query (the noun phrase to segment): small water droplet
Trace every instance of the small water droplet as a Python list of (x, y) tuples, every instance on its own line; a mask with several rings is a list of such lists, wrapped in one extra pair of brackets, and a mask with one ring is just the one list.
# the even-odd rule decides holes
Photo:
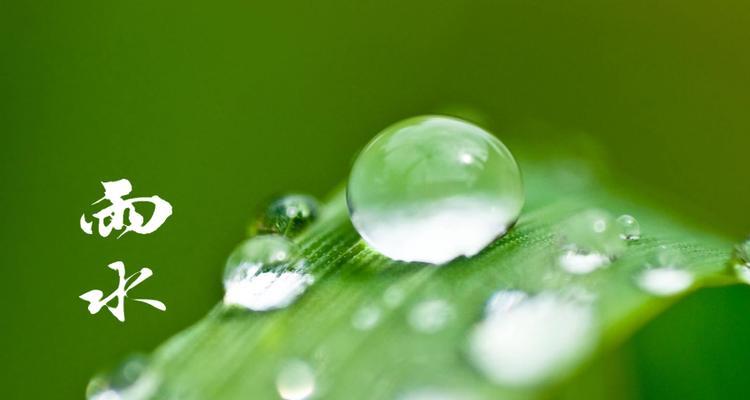
[(536, 296), (526, 298), (510, 307), (492, 307), (490, 313), (472, 329), (469, 338), (469, 355), (472, 362), (488, 379), (497, 384), (509, 386), (523, 386), (539, 384), (563, 374), (588, 352), (596, 342), (593, 313), (590, 306), (552, 294), (541, 294)]
[(276, 378), (276, 386), (278, 393), (283, 400), (302, 400), (310, 398), (315, 391), (315, 375), (313, 369), (304, 361), (298, 359), (294, 359), (286, 362), (280, 370)]
[(224, 303), (228, 305), (235, 305), (256, 311), (262, 311), (286, 307), (304, 292), (307, 287), (313, 283), (313, 277), (305, 271), (306, 265), (295, 245), (287, 238), (276, 235), (264, 235), (249, 239), (240, 244), (230, 256), (226, 264), (223, 281), (225, 290)]
[(559, 234), (562, 242), (560, 254), (558, 258), (558, 264), (569, 273), (578, 274), (586, 274), (606, 266), (625, 251), (626, 247), (620, 237), (620, 233), (615, 220), (609, 213), (599, 210), (588, 210), (575, 215), (564, 222)]
[(524, 196), (519, 169), (509, 150), (496, 138), (478, 126), (458, 119), (439, 116), (423, 116), (405, 120), (388, 127), (376, 136), (358, 156), (351, 172), (347, 188), (347, 200), (352, 223), (362, 237), (373, 249), (391, 259), (441, 264), (460, 256), (473, 256), (498, 237), (503, 235), (518, 218), (524, 201)]
[(399, 306), (403, 301), (405, 297), (405, 293), (402, 288), (394, 284), (387, 289), (386, 290), (383, 295), (383, 301), (387, 307), (391, 308), (395, 308)]
[(435, 333), (443, 329), (454, 316), (454, 310), (451, 304), (441, 299), (432, 299), (423, 301), (414, 306), (409, 313), (408, 320), (413, 329), (419, 332), (430, 334)]
[(89, 382), (86, 389), (86, 400), (121, 400), (133, 398), (144, 398), (153, 392), (157, 384), (156, 379), (152, 376), (145, 373), (148, 366), (148, 357), (141, 355), (132, 355), (116, 366), (112, 371), (94, 376)]
[(694, 280), (693, 276), (690, 272), (680, 269), (672, 267), (660, 267), (656, 268), (651, 268), (643, 270), (637, 277), (637, 283), (640, 288), (651, 294), (659, 296), (670, 296), (681, 292), (690, 287)]
[(352, 318), (351, 322), (353, 327), (358, 330), (362, 331), (366, 331), (371, 329), (375, 327), (378, 323), (380, 319), (381, 314), (381, 310), (377, 307), (373, 306), (365, 306), (356, 311)]
[(617, 217), (617, 222), (619, 225), (621, 230), (620, 234), (620, 238), (624, 240), (638, 240), (641, 234), (640, 225), (634, 217), (630, 215), (625, 214)]
[(260, 215), (255, 223), (250, 227), (249, 232), (251, 236), (258, 234), (277, 234), (289, 237), (293, 237), (316, 220), (318, 213), (318, 203), (312, 196), (299, 194), (289, 194), (273, 199)]

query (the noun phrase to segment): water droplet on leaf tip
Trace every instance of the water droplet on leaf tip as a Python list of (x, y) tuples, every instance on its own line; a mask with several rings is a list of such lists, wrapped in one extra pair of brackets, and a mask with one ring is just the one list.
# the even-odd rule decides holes
[(519, 216), (524, 200), (524, 196), (519, 169), (509, 150), (495, 137), (476, 125), (454, 118), (439, 116), (421, 116), (401, 121), (380, 132), (361, 152), (354, 163), (347, 186), (347, 201), (352, 223), (367, 244), (382, 255), (400, 261), (442, 264), (460, 256), (472, 256), (506, 232)]
[(305, 271), (306, 264), (295, 244), (285, 237), (276, 235), (262, 235), (247, 240), (240, 244), (228, 258), (224, 273), (223, 282), (225, 291), (224, 304), (232, 306), (238, 306), (255, 311), (264, 311), (286, 307), (299, 297), (314, 280), (313, 276)]
[(272, 199), (267, 206), (262, 211), (254, 223), (249, 227), (249, 233), (252, 237), (257, 234), (277, 234), (289, 237), (295, 236), (317, 219), (318, 213), (318, 201), (313, 197), (308, 195), (298, 194), (289, 194)]

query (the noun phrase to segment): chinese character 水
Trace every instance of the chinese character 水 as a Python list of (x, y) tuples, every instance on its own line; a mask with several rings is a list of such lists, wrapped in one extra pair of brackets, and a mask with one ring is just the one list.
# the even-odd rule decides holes
[[(119, 260), (108, 265), (109, 268), (117, 272), (119, 277), (119, 283), (117, 289), (108, 296), (103, 299), (104, 293), (100, 290), (91, 290), (78, 297), (89, 302), (88, 311), (92, 314), (98, 313), (102, 307), (107, 306), (108, 310), (121, 322), (125, 322), (124, 304), (124, 300), (130, 290), (151, 276), (154, 273), (148, 268), (143, 268), (138, 272), (125, 278), (125, 268), (124, 263)], [(157, 300), (136, 298), (132, 300), (148, 304), (159, 310), (163, 311), (167, 310), (165, 304)], [(108, 304), (114, 300), (118, 303), (113, 307)]]

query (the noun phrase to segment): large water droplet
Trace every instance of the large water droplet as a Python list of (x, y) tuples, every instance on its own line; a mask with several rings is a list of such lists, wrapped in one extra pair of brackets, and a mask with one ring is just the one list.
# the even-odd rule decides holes
[(239, 245), (230, 256), (226, 264), (223, 281), (225, 290), (224, 303), (228, 305), (237, 305), (255, 311), (262, 311), (286, 307), (302, 294), (309, 285), (313, 283), (313, 277), (305, 271), (306, 265), (295, 246), (290, 240), (278, 235), (264, 235), (249, 239)]
[(99, 374), (93, 377), (89, 382), (86, 389), (86, 400), (121, 400), (135, 398), (145, 398), (154, 391), (157, 384), (156, 379), (147, 375), (145, 372), (148, 366), (148, 358), (142, 355), (134, 355), (127, 358), (108, 373)]
[(454, 317), (454, 311), (452, 305), (445, 301), (440, 299), (433, 299), (420, 302), (413, 307), (409, 314), (408, 320), (413, 329), (419, 332), (431, 334), (439, 331), (444, 328), (449, 321)]
[(489, 314), (472, 329), (469, 338), (469, 354), (472, 362), (486, 377), (495, 383), (508, 386), (523, 386), (543, 383), (566, 372), (567, 368), (575, 364), (595, 343), (595, 334), (593, 314), (589, 305), (551, 294), (543, 294), (527, 298), (516, 303), (518, 295), (514, 293), (502, 298), (513, 300), (498, 302), (509, 307), (500, 306), (488, 307)]
[(620, 237), (620, 230), (615, 220), (609, 213), (595, 209), (579, 213), (569, 218), (563, 225), (560, 232), (562, 243), (561, 252), (558, 258), (559, 265), (568, 272), (575, 274), (585, 274), (607, 265), (626, 250), (626, 245)]
[(291, 237), (300, 232), (309, 225), (317, 218), (318, 212), (318, 202), (312, 197), (307, 195), (297, 194), (290, 194), (273, 199), (259, 216), (257, 220), (250, 228), (249, 232), (251, 235), (260, 234), (278, 234)]
[(626, 240), (638, 240), (641, 234), (640, 225), (634, 217), (630, 215), (625, 214), (617, 217), (617, 222), (619, 225), (621, 230), (620, 235), (621, 239)]
[(313, 369), (304, 361), (295, 359), (287, 361), (280, 370), (276, 378), (276, 384), (277, 390), (281, 398), (285, 400), (301, 400), (308, 399), (315, 391), (315, 375)]
[(517, 220), (524, 201), (524, 196), (519, 170), (511, 153), (499, 140), (478, 126), (458, 119), (438, 116), (423, 116), (404, 120), (383, 130), (365, 147), (356, 160), (350, 175), (347, 190), (347, 200), (353, 224), (362, 237), (373, 249), (392, 259), (440, 264), (461, 256), (473, 256), (502, 234)]

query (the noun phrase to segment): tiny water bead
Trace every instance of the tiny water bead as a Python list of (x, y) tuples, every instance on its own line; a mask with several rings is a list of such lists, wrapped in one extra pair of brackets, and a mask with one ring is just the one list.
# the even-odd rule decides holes
[(347, 188), (347, 200), (352, 223), (362, 237), (373, 249), (389, 258), (402, 261), (441, 264), (460, 256), (473, 256), (498, 237), (503, 235), (518, 218), (524, 201), (524, 196), (519, 169), (512, 155), (500, 140), (478, 126), (458, 119), (439, 116), (421, 116), (398, 122), (379, 133), (358, 156), (351, 171)]
[(601, 210), (594, 209), (579, 213), (566, 220), (560, 232), (562, 243), (561, 253), (558, 258), (559, 265), (569, 273), (578, 274), (586, 274), (605, 266), (624, 252), (627, 244), (620, 237), (621, 231), (615, 219), (608, 213)]
[(626, 240), (638, 240), (641, 234), (640, 225), (634, 217), (630, 215), (625, 214), (617, 217), (617, 222), (621, 229), (620, 235), (621, 239)]
[(357, 311), (352, 317), (351, 321), (352, 325), (356, 330), (365, 331), (369, 330), (373, 328), (378, 324), (381, 315), (381, 311), (378, 307), (374, 306), (364, 306)]
[(313, 277), (305, 271), (306, 265), (295, 245), (287, 238), (276, 235), (264, 235), (249, 239), (240, 244), (229, 257), (225, 269), (223, 281), (225, 291), (224, 304), (240, 306), (255, 311), (264, 311), (286, 307), (305, 291), (307, 287), (313, 283)]
[(417, 332), (430, 334), (435, 333), (443, 329), (446, 325), (454, 316), (454, 310), (452, 304), (440, 299), (432, 299), (423, 301), (415, 305), (409, 313), (408, 320), (412, 328)]
[(279, 396), (285, 400), (302, 400), (310, 398), (315, 393), (315, 374), (312, 368), (304, 361), (297, 359), (293, 359), (284, 363), (276, 377), (276, 386)]
[(121, 400), (131, 398), (144, 398), (151, 394), (155, 388), (156, 384), (155, 379), (148, 377), (145, 373), (148, 366), (148, 357), (141, 355), (132, 355), (122, 362), (110, 372), (96, 375), (89, 382), (86, 389), (86, 400)]
[(593, 312), (589, 304), (572, 300), (560, 295), (543, 293), (535, 296), (528, 296), (522, 299), (516, 291), (506, 293), (501, 292), (492, 296), (501, 299), (495, 303), (504, 305), (488, 307), (488, 314), (470, 331), (468, 347), (469, 356), (474, 366), (490, 380), (497, 384), (507, 386), (530, 386), (547, 382), (558, 376), (562, 375), (594, 346), (596, 337)]
[(294, 236), (300, 232), (317, 219), (318, 213), (318, 202), (312, 196), (300, 194), (289, 194), (273, 199), (260, 215), (257, 220), (250, 228), (249, 232), (251, 236), (257, 234), (278, 234), (290, 237)]

